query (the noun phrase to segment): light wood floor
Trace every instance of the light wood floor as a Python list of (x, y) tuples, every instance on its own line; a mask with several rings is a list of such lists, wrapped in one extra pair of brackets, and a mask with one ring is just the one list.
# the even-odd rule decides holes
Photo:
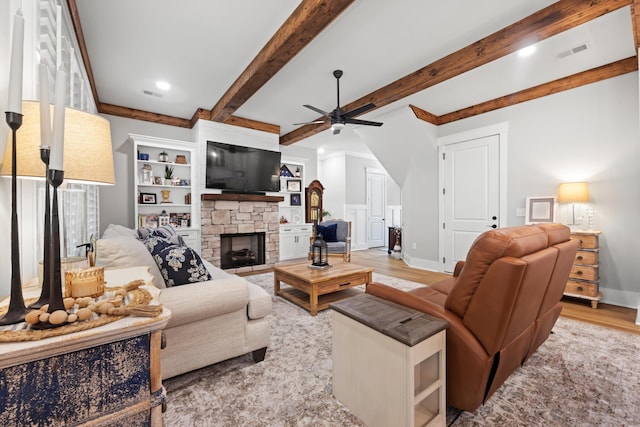
[[(636, 310), (607, 304), (599, 304), (597, 309), (591, 308), (590, 302), (570, 299), (562, 299), (563, 310), (561, 316), (568, 318), (587, 322), (615, 329), (640, 335), (640, 325), (635, 325)], [(385, 250), (375, 249), (352, 252), (352, 262), (374, 268), (374, 272), (419, 283), (430, 284), (447, 277), (447, 274), (411, 268), (403, 261), (390, 256)], [(338, 258), (331, 258), (331, 261)]]

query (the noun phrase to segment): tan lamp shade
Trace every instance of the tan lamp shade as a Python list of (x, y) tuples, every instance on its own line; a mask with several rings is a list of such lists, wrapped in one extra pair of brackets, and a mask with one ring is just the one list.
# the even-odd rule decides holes
[(589, 201), (589, 193), (588, 186), (586, 182), (574, 182), (570, 183), (561, 183), (558, 189), (557, 200), (560, 203), (580, 203)]
[[(65, 111), (64, 144), (64, 153), (63, 164), (65, 180), (91, 184), (115, 184), (113, 156), (109, 121), (99, 116), (67, 107)], [(26, 178), (43, 178), (45, 173), (45, 166), (40, 157), (41, 134), (40, 129), (40, 103), (36, 101), (23, 101), (23, 122), (16, 135), (17, 154), (16, 159), (17, 167), (16, 176)], [(9, 135), (0, 171), (0, 175), (11, 175), (11, 169), (12, 143)], [(50, 105), (51, 112), (49, 117), (53, 118), (53, 105)]]

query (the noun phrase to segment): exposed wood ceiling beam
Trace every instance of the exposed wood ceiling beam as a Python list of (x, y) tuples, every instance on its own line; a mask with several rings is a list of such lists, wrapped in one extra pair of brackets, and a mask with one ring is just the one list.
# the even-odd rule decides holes
[(413, 105), (409, 105), (417, 118), (435, 125), (441, 125), (517, 104), (585, 85), (637, 71), (638, 67), (637, 57), (633, 56), (619, 61), (559, 79), (495, 99), (453, 112), (438, 116)]
[(631, 13), (632, 25), (634, 40), (634, 45), (636, 48), (636, 54), (639, 47), (640, 49), (640, 0), (633, 0), (631, 7)]
[(212, 109), (210, 120), (224, 122), (290, 60), (305, 47), (328, 25), (348, 7), (352, 4), (354, 0), (303, 0), (300, 4), (262, 49)]
[(435, 125), (440, 125), (440, 118), (436, 115), (422, 109), (414, 105), (410, 104), (408, 105), (412, 110), (415, 116), (419, 119)]
[[(466, 47), (465, 47), (342, 107), (346, 112), (369, 102), (374, 103), (378, 109), (420, 91), (457, 76), (514, 52), (521, 48), (561, 33), (591, 20), (628, 5), (637, 0), (561, 0), (549, 6)], [(328, 129), (331, 125), (326, 123), (318, 125), (305, 125), (280, 137), (280, 144), (289, 145)]]
[(559, 79), (502, 97), (450, 113), (442, 115), (437, 118), (439, 124), (444, 124), (513, 105), (578, 87), (606, 79), (637, 71), (638, 69), (638, 59), (634, 56), (616, 62)]
[(117, 116), (167, 125), (179, 127), (190, 128), (192, 127), (191, 120), (140, 110), (130, 108), (111, 104), (100, 103), (99, 113)]
[(76, 0), (67, 0), (77, 38), (95, 102), (100, 113), (182, 127), (193, 127), (198, 119), (221, 121), (228, 124), (280, 134), (280, 126), (231, 115), (290, 60), (355, 0), (333, 0), (329, 2), (322, 0), (304, 0), (273, 36), (238, 78), (212, 110), (197, 109), (190, 120), (113, 105), (100, 102), (79, 16)]

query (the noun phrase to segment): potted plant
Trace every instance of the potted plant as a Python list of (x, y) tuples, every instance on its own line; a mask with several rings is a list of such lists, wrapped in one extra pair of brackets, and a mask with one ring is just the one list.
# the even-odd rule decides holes
[(169, 161), (169, 157), (167, 152), (165, 151), (161, 151), (159, 154), (158, 161), (161, 162), (167, 162)]
[(174, 168), (167, 165), (165, 167), (165, 171), (164, 178), (165, 180), (164, 185), (170, 185), (172, 180)]

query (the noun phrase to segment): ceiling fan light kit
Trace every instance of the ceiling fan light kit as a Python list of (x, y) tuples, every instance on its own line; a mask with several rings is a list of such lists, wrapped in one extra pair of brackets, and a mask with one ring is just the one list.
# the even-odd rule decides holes
[(343, 70), (336, 70), (332, 73), (336, 79), (337, 89), (337, 107), (330, 113), (324, 111), (316, 107), (304, 104), (304, 107), (308, 108), (326, 117), (327, 119), (316, 120), (311, 122), (295, 123), (294, 125), (320, 124), (330, 122), (333, 135), (338, 134), (348, 124), (354, 124), (380, 127), (384, 123), (365, 120), (355, 119), (355, 117), (375, 108), (375, 104), (371, 103), (364, 105), (347, 112), (343, 111), (340, 106), (340, 93), (339, 80), (343, 74)]

